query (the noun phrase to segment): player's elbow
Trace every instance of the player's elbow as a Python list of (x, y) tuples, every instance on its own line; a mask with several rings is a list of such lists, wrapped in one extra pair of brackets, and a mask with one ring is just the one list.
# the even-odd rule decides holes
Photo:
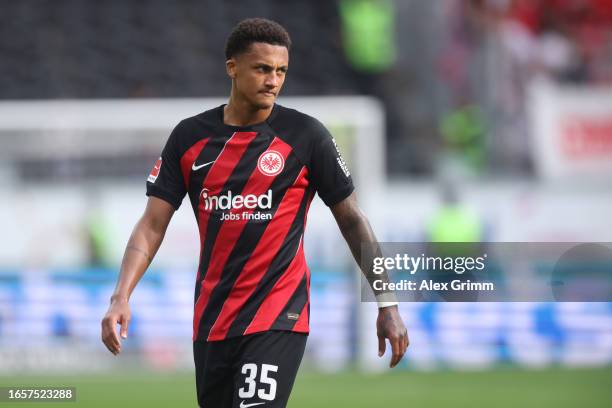
[(366, 215), (358, 208), (354, 211), (347, 212), (340, 217), (337, 218), (337, 222), (340, 229), (344, 232), (352, 231), (353, 230), (357, 230), (369, 224)]
[(163, 222), (163, 220), (157, 219), (154, 217), (143, 217), (140, 221), (139, 226), (142, 230), (143, 233), (147, 236), (161, 236), (165, 235), (166, 229), (168, 224)]

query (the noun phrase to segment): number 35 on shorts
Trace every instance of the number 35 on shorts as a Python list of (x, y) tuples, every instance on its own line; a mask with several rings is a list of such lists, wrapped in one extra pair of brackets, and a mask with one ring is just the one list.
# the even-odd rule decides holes
[(239, 398), (244, 399), (248, 399), (253, 398), (256, 394), (259, 399), (267, 401), (272, 401), (275, 399), (277, 387), (277, 381), (271, 377), (271, 373), (276, 373), (278, 370), (278, 366), (269, 364), (262, 364), (260, 369), (256, 363), (245, 363), (241, 369), (241, 373), (245, 375), (244, 384), (238, 391)]

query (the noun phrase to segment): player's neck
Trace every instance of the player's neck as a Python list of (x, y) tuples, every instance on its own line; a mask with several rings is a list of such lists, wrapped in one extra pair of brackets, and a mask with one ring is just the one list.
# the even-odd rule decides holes
[(230, 97), (228, 104), (224, 106), (223, 122), (227, 125), (234, 126), (246, 126), (263, 122), (268, 118), (272, 111), (273, 105), (266, 109), (258, 109), (253, 107), (252, 105), (245, 101), (240, 101), (233, 97)]

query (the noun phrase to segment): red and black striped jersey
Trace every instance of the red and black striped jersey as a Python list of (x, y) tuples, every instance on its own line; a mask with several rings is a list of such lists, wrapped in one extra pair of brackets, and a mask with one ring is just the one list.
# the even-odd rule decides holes
[(194, 299), (193, 339), (212, 341), (269, 330), (285, 330), (308, 333), (309, 327), (309, 293), (310, 273), (305, 261), (303, 246), (303, 237), (309, 205), (316, 192), (329, 207), (349, 196), (354, 189), (350, 174), (333, 138), (319, 121), (295, 110), (275, 105), (266, 121), (245, 127), (230, 126), (223, 123), (223, 105), (181, 121), (172, 132), (147, 181), (147, 195), (163, 199), (178, 209), (187, 193), (198, 224), (200, 236), (200, 256)]

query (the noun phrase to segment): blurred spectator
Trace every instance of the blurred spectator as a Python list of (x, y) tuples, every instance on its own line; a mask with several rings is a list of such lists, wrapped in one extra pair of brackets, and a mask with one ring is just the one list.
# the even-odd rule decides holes
[(92, 209), (88, 215), (84, 225), (87, 241), (88, 264), (92, 267), (97, 268), (111, 267), (110, 238), (113, 235), (109, 233), (108, 222), (101, 211), (98, 209)]
[[(396, 8), (393, 0), (339, 0), (340, 20), (344, 53), (347, 61), (352, 71), (352, 82), (354, 90), (358, 93), (376, 97), (383, 103), (386, 117), (388, 146), (391, 153), (400, 139), (408, 138), (404, 117), (406, 116), (402, 106), (397, 100), (397, 92), (401, 93), (401, 77), (405, 75), (396, 69), (397, 57), (398, 53), (396, 39)], [(394, 158), (388, 162), (398, 163)]]
[(464, 167), (467, 167), (468, 173), (480, 172), (485, 168), (486, 162), (486, 146), (485, 141), (486, 125), (480, 108), (476, 105), (469, 105), (460, 107), (443, 118), (440, 131), (448, 147), (456, 154)]
[(113, 232), (111, 229), (111, 222), (102, 210), (101, 197), (99, 192), (93, 188), (88, 188), (85, 195), (87, 202), (87, 210), (82, 226), (85, 237), (85, 241), (87, 253), (87, 262), (90, 267), (95, 268), (99, 268), (102, 270), (111, 270), (113, 265), (112, 258), (112, 240)]
[(426, 241), (434, 243), (446, 243), (450, 242), (461, 243), (482, 243), (485, 239), (485, 228), (483, 222), (474, 210), (462, 202), (456, 186), (450, 181), (446, 181), (441, 184), (440, 194), (441, 202), (439, 208), (426, 224)]
[(505, 24), (516, 24), (525, 30), (533, 44), (532, 60), (539, 70), (562, 81), (569, 81), (587, 83), (609, 83), (612, 79), (612, 0), (542, 0), (536, 1), (516, 0), (509, 3), (505, 18)]
[(345, 54), (353, 69), (361, 73), (376, 74), (386, 72), (394, 65), (396, 57), (396, 50), (394, 34), (394, 9), (392, 0), (340, 0), (340, 10)]
[[(485, 230), (483, 221), (473, 209), (461, 202), (455, 183), (451, 180), (447, 180), (441, 184), (441, 204), (439, 208), (427, 223), (426, 228), (427, 255), (440, 258), (453, 257), (480, 257), (484, 252)], [(428, 277), (436, 282), (443, 282), (449, 284), (452, 280), (471, 281), (479, 280), (472, 271), (465, 271), (461, 273), (439, 266), (435, 266), (427, 271)], [(476, 292), (468, 291), (452, 291), (440, 290), (435, 294), (446, 301), (475, 301), (478, 296)], [(429, 298), (428, 293), (422, 294), (425, 298)]]

